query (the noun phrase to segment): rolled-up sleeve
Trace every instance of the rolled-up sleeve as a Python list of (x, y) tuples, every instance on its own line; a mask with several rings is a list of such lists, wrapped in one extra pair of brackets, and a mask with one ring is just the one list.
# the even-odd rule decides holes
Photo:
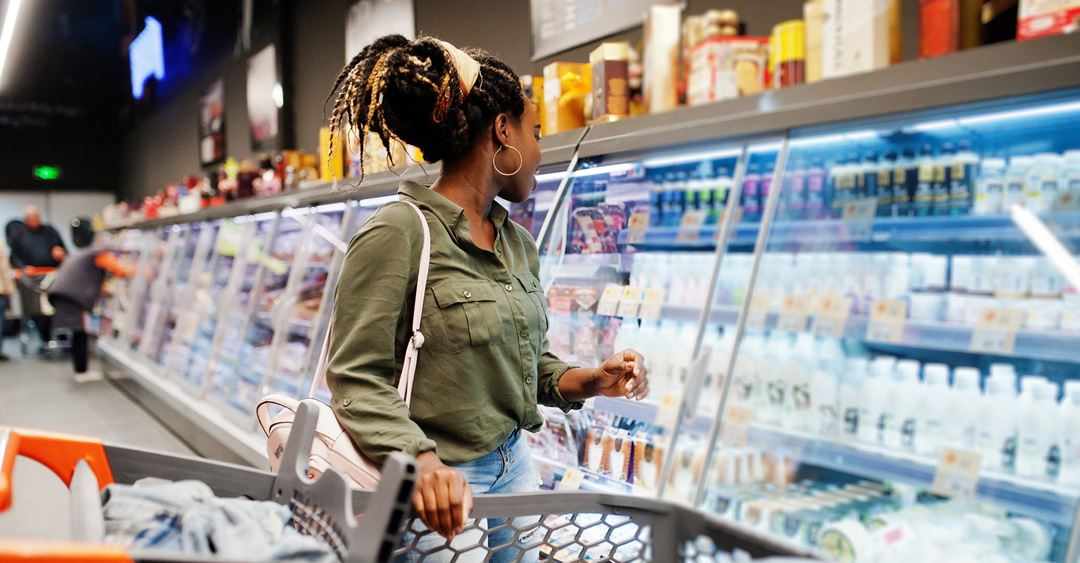
[(406, 206), (391, 204), (378, 211), (351, 241), (339, 276), (326, 377), (332, 397), (332, 407), (339, 421), (363, 454), (380, 465), (391, 452), (401, 451), (414, 456), (437, 447), (410, 417), (409, 410), (395, 388), (401, 367), (397, 360), (399, 324), (406, 311), (406, 298), (415, 277), (414, 268), (422, 245), (414, 212)]
[[(537, 400), (538, 404), (559, 408), (565, 412), (583, 408), (584, 402), (570, 402), (565, 399), (559, 389), (560, 380), (567, 371), (575, 366), (566, 363), (549, 350), (549, 341), (546, 333), (541, 336), (541, 349), (537, 369), (538, 377)], [(538, 253), (534, 244), (530, 242), (527, 246), (528, 250), (528, 261), (531, 272), (539, 281), (540, 277)], [(545, 322), (545, 327), (549, 324)]]

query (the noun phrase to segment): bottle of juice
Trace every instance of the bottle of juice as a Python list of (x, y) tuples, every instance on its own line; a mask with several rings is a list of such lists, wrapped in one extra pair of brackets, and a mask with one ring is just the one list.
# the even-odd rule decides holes
[(759, 166), (755, 163), (751, 163), (748, 167), (745, 175), (741, 192), (741, 202), (743, 210), (743, 219), (746, 221), (756, 222), (761, 220), (760, 194), (761, 176), (759, 172)]
[(950, 190), (951, 174), (956, 155), (954, 144), (947, 143), (942, 146), (942, 150), (934, 165), (934, 179), (932, 187), (933, 201), (932, 216), (947, 216), (951, 214), (951, 197)]
[(1006, 179), (1006, 159), (992, 157), (983, 160), (980, 167), (980, 176), (976, 188), (972, 213), (979, 216), (999, 215), (1002, 213)]
[(807, 219), (816, 220), (826, 218), (827, 212), (831, 205), (831, 200), (826, 192), (826, 172), (821, 160), (815, 160), (805, 174), (805, 195), (804, 214)]
[(971, 150), (970, 142), (962, 141), (959, 146), (960, 150), (956, 155), (953, 163), (950, 178), (950, 207), (952, 216), (962, 216), (970, 214), (973, 203), (973, 199), (975, 179), (975, 173), (979, 160), (978, 155)]
[(785, 191), (783, 195), (783, 218), (791, 220), (801, 220), (806, 219), (806, 188), (807, 172), (802, 161), (796, 163), (793, 169), (785, 174)]
[(1027, 193), (1027, 187), (1028, 173), (1033, 163), (1033, 159), (1028, 156), (1015, 156), (1010, 158), (1009, 167), (1006, 173), (1006, 179), (1005, 190), (1002, 205), (1004, 213), (1008, 213), (1010, 208), (1014, 205), (1023, 204)]
[(877, 198), (879, 193), (879, 163), (877, 151), (868, 151), (865, 155), (860, 173), (862, 177), (862, 183), (861, 190), (858, 195), (859, 198)]
[(904, 148), (897, 162), (893, 175), (893, 199), (896, 215), (900, 217), (914, 216), (913, 202), (918, 183), (918, 167), (913, 148)]
[(764, 171), (761, 175), (760, 182), (760, 187), (758, 193), (760, 214), (764, 214), (772, 188), (775, 166), (774, 160), (769, 160), (764, 167)]
[(856, 169), (858, 165), (857, 159), (852, 159), (848, 157), (836, 163), (831, 172), (832, 195), (831, 216), (835, 218), (841, 218), (844, 206), (854, 198), (856, 179)]
[(918, 181), (912, 203), (913, 215), (917, 217), (928, 217), (933, 213), (934, 195), (934, 184), (936, 177), (936, 164), (933, 153), (933, 148), (929, 145), (923, 145), (917, 162), (918, 170)]
[(877, 173), (878, 204), (877, 209), (877, 217), (890, 217), (894, 215), (895, 195), (895, 187), (893, 181), (893, 172), (897, 165), (897, 152), (890, 151), (886, 153), (878, 166)]

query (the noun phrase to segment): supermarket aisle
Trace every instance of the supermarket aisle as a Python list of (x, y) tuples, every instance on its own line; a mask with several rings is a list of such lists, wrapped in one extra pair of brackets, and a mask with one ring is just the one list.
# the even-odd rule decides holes
[[(65, 360), (20, 359), (14, 340), (4, 342), (4, 350), (14, 361), (0, 363), (0, 424), (95, 436), (109, 442), (190, 455), (191, 450), (140, 407), (107, 381), (78, 384), (71, 380), (71, 365)], [(64, 539), (70, 537), (67, 490), (50, 471), (32, 460), (18, 458), (13, 479), (15, 492), (12, 510), (0, 515), (0, 538)]]

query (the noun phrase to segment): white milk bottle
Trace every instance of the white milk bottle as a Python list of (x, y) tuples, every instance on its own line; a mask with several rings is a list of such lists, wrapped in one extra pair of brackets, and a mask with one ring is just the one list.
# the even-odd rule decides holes
[(818, 366), (817, 347), (813, 335), (806, 333), (800, 333), (796, 338), (794, 347), (790, 353), (787, 372), (788, 378), (788, 400), (787, 407), (784, 417), (784, 426), (802, 431), (811, 432), (816, 430), (816, 416), (812, 391), (812, 384)]
[(936, 363), (924, 364), (924, 380), (922, 386), (919, 415), (916, 433), (916, 451), (923, 455), (935, 457), (939, 454), (943, 440), (943, 429), (950, 416), (951, 398), (952, 394), (948, 384), (949, 370), (945, 364)]
[(986, 381), (986, 391), (979, 411), (976, 449), (981, 453), (984, 469), (996, 471), (1013, 472), (1016, 451), (1016, 439), (1019, 420), (1019, 404), (1016, 396), (1014, 379), (1010, 379), (1008, 374), (992, 374)]
[(868, 378), (868, 359), (861, 357), (848, 358), (846, 365), (846, 369), (842, 370), (840, 392), (840, 414), (841, 422), (840, 434), (842, 439), (854, 441), (858, 439), (860, 419), (861, 390)]
[(916, 431), (916, 415), (918, 411), (920, 394), (919, 370), (921, 365), (915, 360), (906, 359), (898, 361), (894, 375), (895, 379), (892, 393), (886, 407), (889, 412), (885, 434), (885, 445), (890, 448), (913, 451)]
[(859, 394), (859, 414), (858, 437), (859, 441), (870, 444), (879, 444), (879, 431), (878, 426), (886, 399), (891, 376), (890, 364), (886, 362), (875, 362), (869, 366)]
[(833, 438), (838, 434), (840, 425), (839, 412), (839, 388), (837, 378), (834, 373), (823, 370), (817, 370), (812, 382), (810, 395), (814, 423), (809, 430), (827, 438)]
[(1062, 484), (1075, 487), (1080, 486), (1080, 381), (1068, 381), (1065, 385), (1065, 396), (1062, 402), (1060, 429), (1062, 434), (1061, 447), (1061, 466), (1058, 480)]
[[(1056, 477), (1059, 454), (1058, 449), (1059, 411), (1055, 403), (1057, 386), (1041, 378), (1026, 387), (1031, 396), (1025, 400), (1021, 413), (1018, 436), (1018, 445), (1016, 461), (1016, 474), (1023, 477), (1042, 479)], [(1027, 384), (1026, 377), (1023, 382)]]
[(954, 372), (954, 386), (952, 396), (952, 403), (950, 418), (945, 427), (946, 445), (953, 447), (971, 450), (975, 449), (978, 416), (981, 405), (981, 396), (979, 388), (980, 375), (977, 369), (968, 367), (959, 367)]
[(875, 374), (874, 379), (879, 388), (877, 393), (881, 396), (877, 407), (876, 428), (876, 443), (884, 445), (886, 428), (891, 426), (890, 418), (893, 412), (890, 404), (895, 396), (896, 381), (894, 376), (897, 360), (894, 356), (878, 356), (872, 360), (870, 368)]

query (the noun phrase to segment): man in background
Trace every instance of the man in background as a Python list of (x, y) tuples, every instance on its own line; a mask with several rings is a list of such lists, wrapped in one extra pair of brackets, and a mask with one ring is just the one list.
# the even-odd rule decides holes
[(24, 209), (23, 224), (9, 230), (10, 260), (12, 267), (21, 272), (18, 290), (24, 319), (33, 321), (43, 343), (49, 342), (51, 333), (50, 318), (42, 313), (40, 285), (46, 273), (60, 266), (67, 254), (67, 250), (57, 230), (51, 226), (43, 223), (38, 209), (31, 205)]

